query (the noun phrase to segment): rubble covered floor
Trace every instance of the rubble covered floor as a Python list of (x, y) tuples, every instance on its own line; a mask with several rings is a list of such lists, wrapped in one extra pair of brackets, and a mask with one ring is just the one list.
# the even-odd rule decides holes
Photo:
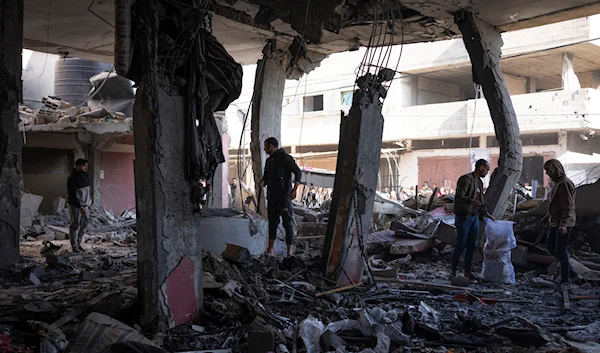
[[(570, 345), (587, 345), (600, 339), (600, 290), (593, 281), (571, 290), (569, 294), (570, 310), (566, 310), (562, 291), (558, 291), (545, 265), (534, 265), (517, 272), (517, 285), (474, 283), (465, 288), (453, 286), (448, 279), (449, 250), (439, 243), (428, 251), (405, 256), (382, 256), (370, 261), (377, 284), (365, 284), (334, 293), (327, 292), (338, 288), (334, 283), (318, 275), (319, 253), (323, 239), (310, 242), (310, 247), (296, 257), (286, 259), (262, 256), (245, 263), (232, 263), (213, 253), (204, 253), (205, 314), (192, 326), (181, 326), (165, 333), (147, 334), (150, 339), (168, 351), (182, 352), (225, 348), (235, 352), (248, 352), (261, 334), (273, 338), (266, 341), (291, 347), (295, 336), (300, 351), (304, 351), (303, 335), (314, 322), (319, 322), (343, 341), (335, 341), (331, 333), (319, 335), (322, 346), (331, 340), (346, 346), (345, 351), (367, 352), (386, 342), (381, 332), (390, 340), (390, 348), (374, 352), (541, 352)], [(2, 271), (0, 286), (0, 337), (9, 337), (12, 351), (34, 351), (43, 335), (29, 326), (26, 320), (36, 320), (50, 325), (69, 313), (75, 313), (74, 318), (60, 327), (68, 338), (74, 334), (81, 321), (91, 312), (100, 312), (130, 325), (137, 324), (137, 262), (135, 244), (114, 232), (91, 232), (83, 254), (70, 254), (68, 240), (59, 240), (44, 244), (42, 240), (22, 242), (22, 261), (12, 268)], [(388, 277), (375, 269), (390, 265), (397, 271), (397, 276)], [(45, 253), (48, 260), (40, 254), (43, 248), (62, 247)], [(52, 262), (53, 251), (58, 261)]]

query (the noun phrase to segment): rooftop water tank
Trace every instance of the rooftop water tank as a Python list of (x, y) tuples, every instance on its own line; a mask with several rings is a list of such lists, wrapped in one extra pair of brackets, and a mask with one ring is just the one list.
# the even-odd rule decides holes
[(91, 77), (101, 72), (110, 70), (112, 66), (111, 64), (76, 58), (64, 58), (56, 61), (55, 68), (54, 91), (54, 95), (73, 105), (79, 105), (85, 102), (92, 87), (90, 80)]

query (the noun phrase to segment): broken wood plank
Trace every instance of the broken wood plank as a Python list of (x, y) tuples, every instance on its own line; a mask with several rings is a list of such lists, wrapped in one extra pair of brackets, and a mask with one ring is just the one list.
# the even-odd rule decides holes
[(289, 282), (294, 279), (300, 276), (308, 271), (307, 269), (302, 269), (302, 270), (293, 275), (284, 281), (285, 282)]
[(310, 240), (319, 239), (323, 239), (327, 236), (322, 235), (324, 236), (302, 236), (294, 238), (297, 240)]
[(426, 211), (430, 211), (434, 200), (436, 198), (435, 196), (438, 190), (438, 187), (436, 187), (433, 192), (426, 207)]
[(314, 299), (312, 296), (305, 292), (297, 289), (279, 280), (275, 279), (272, 279), (276, 282), (293, 291), (306, 297), (310, 299)]
[[(390, 283), (404, 284), (413, 285), (417, 285), (445, 290), (455, 290), (464, 291), (467, 287), (462, 287), (450, 285), (412, 280), (403, 280), (395, 278), (382, 278), (376, 277), (375, 280), (379, 282)], [(505, 291), (502, 289), (492, 289), (480, 288), (482, 289), (468, 288), (476, 292), (485, 293), (501, 293)]]
[(355, 284), (338, 288), (316, 294), (316, 297), (320, 297), (326, 295), (332, 294), (355, 288), (361, 286), (361, 283), (357, 283), (359, 284)]
[(48, 333), (56, 329), (72, 320), (76, 317), (97, 304), (103, 300), (111, 295), (119, 293), (116, 291), (109, 291), (101, 294), (95, 297), (82, 305), (78, 308), (71, 311), (53, 323), (48, 327)]
[(570, 300), (569, 297), (569, 293), (568, 289), (564, 289), (562, 290), (564, 309), (566, 310), (570, 310), (571, 308)]

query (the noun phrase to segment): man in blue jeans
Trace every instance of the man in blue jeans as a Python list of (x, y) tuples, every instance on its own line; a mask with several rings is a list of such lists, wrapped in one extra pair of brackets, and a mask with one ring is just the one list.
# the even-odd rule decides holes
[(457, 236), (452, 255), (450, 279), (456, 277), (456, 273), (460, 258), (462, 254), (466, 250), (464, 261), (464, 276), (472, 279), (478, 279), (478, 276), (472, 273), (471, 267), (479, 232), (479, 226), (480, 220), (485, 216), (494, 219), (484, 210), (483, 183), (481, 179), (487, 175), (490, 169), (489, 163), (485, 159), (481, 159), (476, 162), (475, 169), (472, 173), (466, 174), (460, 177), (457, 184), (454, 206), (456, 234)]
[(557, 159), (550, 159), (544, 165), (544, 169), (546, 173), (552, 180), (554, 184), (550, 190), (549, 197), (548, 213), (542, 220), (543, 223), (549, 222), (549, 226), (547, 240), (547, 250), (558, 260), (561, 265), (561, 289), (569, 289), (571, 285), (571, 280), (577, 277), (569, 262), (568, 248), (570, 233), (576, 224), (575, 201), (576, 192), (573, 182), (567, 177), (562, 164)]

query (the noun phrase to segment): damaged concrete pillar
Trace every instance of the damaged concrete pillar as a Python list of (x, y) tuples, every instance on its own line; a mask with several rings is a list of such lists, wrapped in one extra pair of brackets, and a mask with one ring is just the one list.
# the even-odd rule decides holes
[(134, 21), (140, 28), (133, 44), (138, 51), (137, 60), (132, 65), (140, 68), (133, 120), (136, 159), (134, 164), (137, 217), (139, 299), (142, 326), (161, 331), (192, 321), (203, 306), (202, 285), (202, 254), (198, 237), (199, 227), (199, 217), (194, 212), (190, 184), (185, 177), (185, 131), (184, 116), (186, 109), (184, 97), (166, 92), (164, 88), (168, 86), (167, 78), (160, 74), (158, 57), (159, 35), (157, 0), (148, 0), (134, 12)]
[[(251, 126), (251, 141), (250, 146), (254, 179), (256, 184), (262, 179), (265, 162), (268, 157), (263, 149), (263, 142), (270, 137), (275, 137), (281, 143), (281, 125), (282, 105), (286, 76), (285, 68), (289, 59), (288, 53), (276, 49), (276, 40), (269, 40), (263, 50), (263, 59), (259, 60), (257, 65), (252, 105)], [(258, 212), (266, 218), (267, 214), (265, 191), (257, 188), (257, 194)]]
[(323, 254), (322, 269), (326, 276), (336, 280), (341, 284), (358, 283), (362, 276), (364, 260), (362, 256), (369, 232), (371, 221), (379, 168), (383, 128), (382, 104), (379, 97), (376, 93), (360, 89), (354, 93), (352, 107), (347, 116), (342, 115), (334, 189)]
[(481, 85), (487, 102), (494, 125), (495, 134), (500, 146), (499, 168), (486, 193), (486, 208), (494, 217), (499, 218), (503, 215), (506, 208), (506, 204), (511, 188), (515, 186), (519, 180), (522, 169), (522, 146), (517, 118), (512, 103), (499, 63), (503, 42), (499, 31), (491, 25), (482, 21), (469, 12), (459, 12), (456, 17), (456, 21), (462, 33), (464, 43), (471, 59), (474, 82)]
[(562, 90), (571, 90), (580, 89), (581, 87), (578, 77), (574, 69), (574, 56), (570, 53), (563, 53), (562, 60)]
[(18, 105), (21, 99), (22, 89), (21, 75), (22, 67), (22, 61), (21, 57), (23, 37), (23, 0), (0, 0), (0, 117), (0, 267), (9, 266), (19, 261), (20, 214), (21, 182), (21, 151), (22, 143), (18, 128), (19, 117), (18, 112)]

